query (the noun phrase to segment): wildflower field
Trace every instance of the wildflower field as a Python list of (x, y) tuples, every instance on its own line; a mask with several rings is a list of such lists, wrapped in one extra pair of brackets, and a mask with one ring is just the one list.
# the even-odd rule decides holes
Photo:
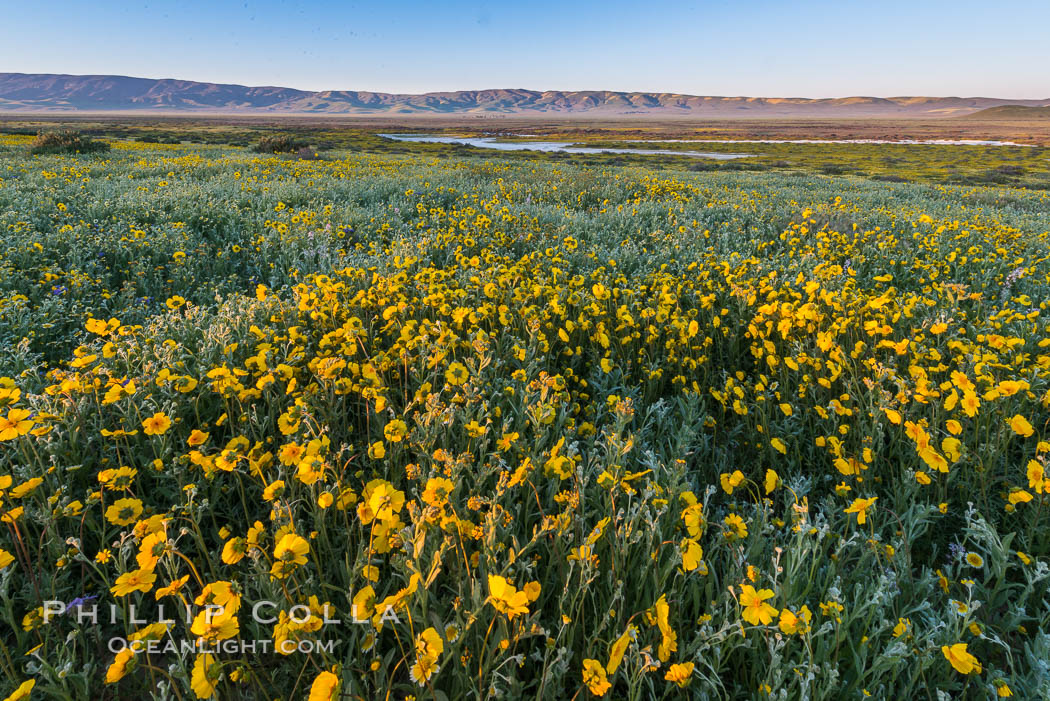
[(1050, 698), (1050, 191), (893, 182), (807, 173), (757, 173), (487, 156), (332, 152), (317, 160), (258, 155), (239, 147), (115, 142), (103, 154), (29, 156), (26, 136), (1, 136), (0, 152), (0, 695), (46, 699), (560, 699), (613, 698), (798, 699)]

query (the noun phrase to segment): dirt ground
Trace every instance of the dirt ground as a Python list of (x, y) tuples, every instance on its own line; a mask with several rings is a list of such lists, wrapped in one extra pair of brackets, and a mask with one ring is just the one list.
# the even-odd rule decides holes
[(1050, 145), (1050, 120), (1012, 120), (990, 121), (968, 118), (918, 119), (893, 118), (877, 119), (765, 119), (699, 120), (694, 117), (604, 117), (561, 115), (465, 115), (357, 116), (174, 114), (112, 113), (0, 114), (0, 126), (51, 127), (57, 124), (118, 123), (143, 127), (161, 128), (194, 124), (213, 128), (232, 127), (250, 128), (283, 127), (325, 130), (347, 128), (371, 131), (451, 131), (475, 134), (532, 134), (540, 136), (564, 136), (576, 139), (621, 137), (628, 138), (791, 139), (960, 139), (1012, 141), (1029, 144)]

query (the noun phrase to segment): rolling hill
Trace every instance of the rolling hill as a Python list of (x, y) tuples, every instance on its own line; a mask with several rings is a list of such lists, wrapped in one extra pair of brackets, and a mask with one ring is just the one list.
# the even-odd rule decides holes
[(1007, 105), (1034, 108), (1050, 106), (1050, 99), (1022, 101), (983, 97), (913, 97), (781, 98), (702, 96), (668, 93), (593, 91), (540, 91), (521, 89), (499, 89), (411, 94), (398, 94), (343, 90), (308, 91), (272, 86), (253, 87), (169, 79), (152, 79), (107, 75), (76, 75), (0, 73), (0, 112), (179, 112), (202, 112), (220, 114), (426, 115), (471, 114), (558, 114), (695, 116), (715, 118), (752, 117), (938, 117), (961, 116)]
[(978, 119), (994, 121), (1001, 120), (1009, 121), (1050, 120), (1050, 106), (1028, 106), (1010, 103), (1010, 104), (987, 108), (964, 116), (965, 119)]

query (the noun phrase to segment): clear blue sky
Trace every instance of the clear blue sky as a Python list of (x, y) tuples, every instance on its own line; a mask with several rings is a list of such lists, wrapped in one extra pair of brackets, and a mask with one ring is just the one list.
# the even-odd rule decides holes
[(0, 72), (114, 74), (301, 88), (416, 92), (481, 88), (584, 89), (679, 92), (687, 94), (826, 97), (854, 95), (981, 95), (1011, 98), (1050, 98), (1050, 0), (810, 0), (719, 0), (624, 2), (618, 0), (495, 2), (402, 0), (385, 3), (360, 2), (200, 1), (63, 2), (0, 0)]

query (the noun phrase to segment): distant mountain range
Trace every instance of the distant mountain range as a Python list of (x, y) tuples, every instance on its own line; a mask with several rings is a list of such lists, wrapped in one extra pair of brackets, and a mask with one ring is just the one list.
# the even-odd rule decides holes
[(539, 91), (520, 89), (500, 89), (428, 93), (416, 95), (337, 90), (313, 92), (273, 86), (256, 87), (167, 79), (150, 79), (119, 76), (0, 73), (0, 112), (186, 112), (228, 114), (417, 115), (434, 114), (523, 115), (558, 114), (688, 116), (718, 118), (749, 117), (941, 117), (960, 116), (1005, 105), (1032, 107), (1050, 106), (1050, 100), (1014, 100), (980, 97), (913, 97), (781, 98), (701, 96), (667, 93), (595, 91)]

